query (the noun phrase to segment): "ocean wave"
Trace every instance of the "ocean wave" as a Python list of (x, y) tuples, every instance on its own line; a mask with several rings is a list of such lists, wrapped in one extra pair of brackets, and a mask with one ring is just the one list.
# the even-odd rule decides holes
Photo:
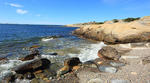
[(78, 56), (82, 62), (87, 62), (85, 61), (93, 60), (99, 57), (97, 55), (98, 50), (99, 50), (103, 47), (107, 45), (103, 43), (105, 42), (99, 42), (101, 43), (94, 44), (90, 44), (90, 45), (83, 48), (81, 48), (81, 50), (80, 54), (70, 54), (71, 57), (75, 57)]

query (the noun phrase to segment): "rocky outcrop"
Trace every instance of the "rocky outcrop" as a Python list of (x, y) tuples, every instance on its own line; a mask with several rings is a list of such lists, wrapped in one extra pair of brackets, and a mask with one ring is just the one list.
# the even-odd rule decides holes
[(118, 43), (124, 43), (137, 42), (150, 41), (150, 17), (148, 16), (146, 17), (144, 17), (139, 20), (130, 22), (124, 22), (110, 23), (98, 24), (86, 25), (80, 28), (75, 30), (74, 32), (73, 30), (73, 34), (77, 35), (78, 36), (86, 38), (95, 40), (99, 41), (103, 41), (107, 43), (115, 44)]
[(119, 60), (120, 56), (121, 57), (119, 52), (114, 48), (109, 46), (105, 46), (107, 47), (104, 47), (98, 51), (98, 56), (103, 59), (110, 60)]

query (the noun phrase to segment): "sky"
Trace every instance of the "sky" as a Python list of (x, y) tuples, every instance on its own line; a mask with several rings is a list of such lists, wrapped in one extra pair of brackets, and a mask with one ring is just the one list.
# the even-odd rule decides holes
[(0, 23), (4, 23), (31, 24), (54, 24), (61, 25), (78, 23), (82, 23), (91, 21), (95, 21), (100, 22), (115, 19), (123, 19), (129, 17), (135, 17), (150, 16), (150, 0), (0, 0)]

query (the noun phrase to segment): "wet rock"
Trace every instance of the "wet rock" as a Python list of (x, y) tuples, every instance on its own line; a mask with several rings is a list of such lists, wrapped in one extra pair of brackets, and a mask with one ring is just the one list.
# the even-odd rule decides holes
[(83, 66), (92, 67), (93, 68), (97, 68), (97, 65), (92, 61), (88, 61), (86, 62), (85, 62), (81, 65)]
[(0, 57), (0, 61), (9, 60), (5, 57)]
[(119, 60), (120, 56), (121, 57), (117, 50), (114, 48), (109, 46), (105, 46), (107, 47), (104, 47), (98, 51), (98, 56), (101, 58), (111, 60)]
[(132, 83), (128, 80), (123, 80), (113, 79), (115, 80), (111, 80), (111, 83)]
[(20, 65), (13, 69), (15, 72), (20, 73), (32, 72), (38, 70), (40, 70), (48, 68), (51, 63), (48, 59), (42, 58), (44, 59), (36, 59), (32, 61), (28, 62), (25, 63)]
[(49, 55), (58, 55), (58, 53), (49, 53)]
[(30, 80), (34, 78), (35, 77), (33, 73), (27, 72), (24, 76), (25, 79), (30, 79)]
[(67, 59), (64, 61), (64, 66), (68, 66), (71, 67), (79, 65), (81, 62), (79, 58), (78, 57), (75, 57)]
[(61, 77), (60, 76), (65, 74), (69, 72), (70, 72), (70, 70), (69, 66), (64, 66), (64, 67), (57, 71), (57, 77)]
[(78, 66), (81, 62), (79, 58), (77, 57), (72, 57), (74, 58), (69, 58), (64, 61), (64, 67), (57, 71), (57, 75), (58, 77), (71, 71), (74, 66)]
[(116, 67), (120, 67), (125, 66), (125, 64), (121, 62), (110, 62), (110, 65)]
[(99, 78), (94, 78), (96, 79), (92, 79), (87, 82), (88, 83), (104, 83), (104, 81), (103, 80)]
[(12, 78), (13, 78), (16, 73), (16, 72), (8, 70), (9, 71), (1, 72), (0, 75), (0, 82), (3, 81), (8, 81), (9, 82), (13, 80)]
[(104, 72), (112, 73), (116, 73), (117, 72), (117, 68), (109, 66), (100, 66), (98, 67), (99, 71)]
[(32, 79), (30, 83), (39, 83), (39, 82), (38, 78), (33, 78), (35, 79)]
[(32, 53), (28, 55), (23, 58), (22, 58), (19, 60), (25, 61), (34, 59), (36, 56), (40, 56), (40, 54), (38, 50), (34, 49), (32, 49), (31, 52)]

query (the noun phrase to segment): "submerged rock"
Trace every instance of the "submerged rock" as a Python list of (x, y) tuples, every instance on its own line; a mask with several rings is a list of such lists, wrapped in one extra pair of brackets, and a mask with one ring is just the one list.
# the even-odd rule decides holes
[(25, 63), (20, 65), (13, 69), (18, 73), (21, 73), (32, 72), (36, 70), (38, 70), (48, 68), (51, 63), (48, 59), (42, 58), (44, 59), (36, 59), (32, 61), (28, 62)]
[(119, 60), (120, 56), (121, 57), (117, 50), (114, 48), (109, 46), (105, 46), (107, 47), (104, 47), (98, 51), (98, 56), (101, 58), (111, 60)]
[(22, 58), (19, 60), (25, 61), (34, 59), (36, 57), (40, 56), (40, 54), (38, 50), (34, 49), (32, 49), (31, 52), (32, 53), (28, 55), (23, 58)]
[(116, 73), (117, 72), (117, 68), (109, 66), (100, 66), (98, 67), (99, 71), (104, 72), (112, 73)]

